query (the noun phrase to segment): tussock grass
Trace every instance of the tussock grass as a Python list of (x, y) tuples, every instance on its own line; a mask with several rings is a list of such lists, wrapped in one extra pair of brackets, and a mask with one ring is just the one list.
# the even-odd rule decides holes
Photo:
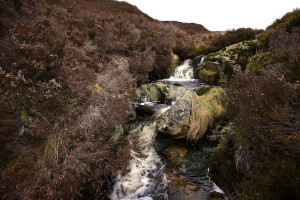
[[(227, 104), (224, 104), (226, 97), (225, 97), (223, 89), (220, 87), (215, 87), (211, 89), (207, 92), (207, 93), (197, 98), (196, 105), (192, 105), (192, 106), (196, 106), (198, 107), (194, 110), (193, 108), (192, 116), (190, 118), (191, 122), (191, 129), (187, 135), (187, 139), (191, 141), (195, 141), (205, 134), (209, 126), (213, 126), (214, 122), (218, 119), (219, 119), (224, 115), (226, 110), (225, 105)], [(193, 131), (196, 130), (198, 131)]]

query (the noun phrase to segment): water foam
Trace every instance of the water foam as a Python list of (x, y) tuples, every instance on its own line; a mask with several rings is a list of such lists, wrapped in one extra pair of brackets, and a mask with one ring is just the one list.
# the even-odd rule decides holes
[(149, 200), (154, 198), (152, 197), (159, 197), (167, 200), (167, 195), (166, 190), (168, 183), (166, 176), (163, 171), (165, 167), (160, 158), (156, 152), (154, 148), (153, 143), (155, 136), (156, 126), (155, 121), (138, 127), (130, 133), (130, 141), (135, 141), (131, 143), (131, 151), (132, 159), (129, 165), (129, 173), (124, 176), (118, 176), (111, 195), (109, 196), (113, 200), (131, 200), (140, 199)]
[(185, 60), (184, 63), (176, 68), (174, 74), (168, 79), (171, 81), (184, 81), (193, 79), (194, 77), (193, 67), (191, 65), (191, 60), (187, 59), (189, 60)]

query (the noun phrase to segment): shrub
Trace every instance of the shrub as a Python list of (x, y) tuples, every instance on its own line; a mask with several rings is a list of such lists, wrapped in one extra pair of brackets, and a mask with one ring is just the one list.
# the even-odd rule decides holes
[[(254, 30), (250, 28), (239, 28), (241, 29), (232, 30), (228, 30), (225, 34), (216, 36), (217, 37), (212, 37), (210, 40), (211, 43), (208, 49), (204, 47), (203, 51), (204, 52), (200, 52), (201, 49), (198, 49), (198, 52), (204, 54), (206, 54), (214, 52), (222, 49), (230, 45), (234, 44), (247, 40), (254, 40), (258, 34), (262, 33), (262, 30)], [(201, 47), (203, 48), (202, 46), (199, 47)]]
[[(227, 92), (229, 100), (228, 109), (228, 117), (233, 120), (235, 128), (233, 134), (230, 136), (234, 144), (233, 148), (236, 168), (238, 169), (240, 176), (245, 177), (240, 183), (240, 187), (236, 187), (236, 198), (263, 199), (298, 199), (300, 194), (297, 188), (300, 180), (299, 174), (299, 159), (300, 152), (297, 144), (299, 144), (299, 130), (300, 126), (299, 121), (300, 112), (299, 107), (299, 86), (289, 84), (282, 79), (271, 76), (251, 76), (247, 74), (239, 74), (229, 81)], [(287, 181), (292, 179), (294, 181)]]

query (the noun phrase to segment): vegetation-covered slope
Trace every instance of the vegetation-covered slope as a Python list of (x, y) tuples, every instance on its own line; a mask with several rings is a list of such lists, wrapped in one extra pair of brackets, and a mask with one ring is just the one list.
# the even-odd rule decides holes
[(236, 73), (225, 86), (229, 101), (227, 118), (233, 123), (222, 134), (222, 141), (216, 150), (212, 159), (212, 166), (211, 171), (214, 179), (232, 199), (300, 199), (300, 192), (300, 153), (299, 149), (300, 139), (300, 87), (299, 83), (300, 77), (300, 53), (299, 49), (300, 41), (300, 14), (299, 10), (295, 10), (277, 21), (266, 30), (258, 39), (257, 54), (250, 58), (244, 68), (245, 72)]
[(184, 37), (185, 32), (172, 25), (166, 25), (147, 16), (134, 7), (126, 3), (109, 0), (93, 1), (77, 0), (73, 1), (59, 0), (16, 0), (10, 1), (0, 0), (0, 120), (1, 164), (0, 197), (7, 199), (70, 199), (80, 196), (96, 198), (110, 186), (109, 180), (120, 172), (125, 170), (129, 153), (126, 140), (115, 141), (113, 137), (114, 127), (124, 122), (131, 111), (131, 101), (136, 85), (154, 78), (163, 77), (171, 62), (171, 50), (176, 44), (177, 38)]
[[(92, 199), (101, 198), (110, 186), (112, 178), (120, 172), (126, 171), (126, 164), (130, 156), (126, 138), (118, 141), (113, 134), (116, 126), (124, 123), (131, 112), (131, 104), (136, 86), (149, 80), (165, 77), (167, 69), (179, 60), (217, 51), (227, 46), (244, 40), (254, 39), (259, 31), (248, 29), (241, 29), (230, 31), (222, 35), (208, 32), (203, 27), (203, 34), (195, 34), (195, 28), (185, 24), (168, 24), (154, 20), (129, 4), (112, 0), (40, 0), (0, 0), (0, 169), (0, 196), (4, 199), (72, 199), (77, 198)], [(224, 132), (223, 140), (216, 152), (212, 165), (216, 179), (233, 198), (252, 199), (291, 199), (299, 197), (299, 79), (299, 9), (270, 26), (261, 36), (255, 46), (258, 53), (242, 64), (246, 73), (236, 74), (226, 87), (229, 100), (228, 117), (233, 123), (233, 132)]]

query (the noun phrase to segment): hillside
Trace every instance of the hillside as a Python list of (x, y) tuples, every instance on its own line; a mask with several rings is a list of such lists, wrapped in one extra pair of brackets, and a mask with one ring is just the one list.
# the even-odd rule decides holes
[(182, 30), (183, 30), (187, 33), (191, 35), (207, 33), (211, 32), (202, 25), (193, 23), (185, 23), (174, 21), (164, 21), (165, 24), (171, 24), (176, 26)]
[[(199, 67), (201, 76), (216, 82), (222, 83), (228, 97), (227, 114), (228, 125), (221, 133), (221, 140), (212, 158), (211, 167), (211, 172), (213, 179), (226, 193), (232, 199), (299, 199), (300, 170), (299, 163), (300, 153), (299, 149), (300, 111), (300, 87), (299, 83), (300, 77), (300, 51), (299, 47), (300, 41), (300, 10), (296, 9), (277, 20), (264, 31), (256, 40), (246, 41), (226, 47), (220, 51), (207, 55), (206, 63)], [(217, 67), (219, 72), (215, 71)]]
[(0, 0), (0, 50), (0, 100), (1, 184), (0, 195), (5, 199), (70, 199), (80, 196), (97, 197), (109, 189), (111, 179), (120, 172), (125, 171), (129, 153), (126, 139), (118, 141), (112, 137), (116, 125), (122, 124), (131, 113), (131, 101), (136, 85), (155, 77), (164, 77), (171, 62), (171, 48), (176, 45), (176, 37), (184, 37), (184, 33), (174, 26), (161, 23), (152, 19), (127, 3), (110, 0), (96, 1), (35, 0), (13, 1)]
[[(299, 10), (289, 13), (268, 27), (266, 31), (244, 28), (222, 32), (211, 32), (201, 25), (191, 23), (169, 22), (162, 22), (155, 20), (143, 13), (136, 7), (124, 2), (112, 0), (14, 0), (10, 1), (0, 0), (0, 199), (106, 199), (111, 190), (116, 176), (127, 172), (127, 166), (131, 157), (128, 138), (118, 136), (120, 127), (137, 116), (132, 105), (139, 86), (148, 92), (158, 92), (162, 98), (167, 98), (162, 94), (165, 88), (149, 88), (144, 84), (172, 75), (180, 62), (186, 59), (197, 61), (207, 54), (206, 60), (194, 70), (203, 81), (223, 87), (228, 101), (222, 108), (226, 106), (227, 111), (224, 122), (228, 131), (218, 132), (219, 143), (213, 155), (211, 165), (213, 180), (233, 199), (291, 199), (299, 197), (299, 96), (300, 64)], [(203, 136), (214, 128), (211, 122), (207, 121)], [(216, 104), (222, 101), (214, 96)], [(153, 110), (141, 110), (142, 114)], [(216, 115), (208, 119), (213, 121)], [(218, 87), (218, 92), (223, 94)]]

